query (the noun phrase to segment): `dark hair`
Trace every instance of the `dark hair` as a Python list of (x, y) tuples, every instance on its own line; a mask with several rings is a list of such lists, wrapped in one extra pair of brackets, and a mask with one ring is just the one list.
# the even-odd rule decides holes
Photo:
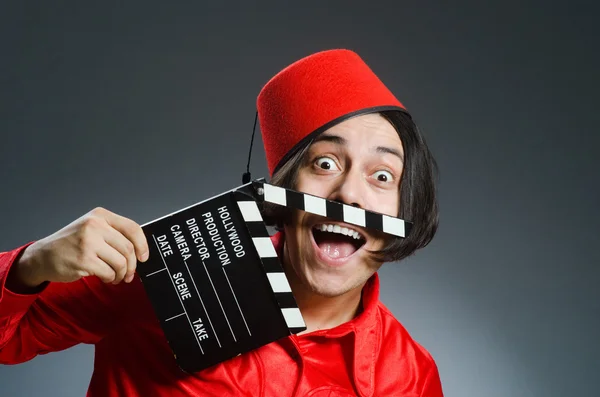
[[(404, 149), (404, 166), (401, 179), (400, 190), (399, 217), (414, 224), (407, 238), (389, 238), (383, 249), (372, 253), (376, 259), (385, 262), (398, 261), (411, 255), (417, 250), (426, 246), (432, 239), (437, 231), (438, 223), (438, 205), (436, 197), (436, 185), (438, 173), (437, 165), (424, 139), (410, 115), (402, 111), (392, 110), (379, 113), (392, 124), (398, 133)], [(307, 161), (306, 156), (310, 142), (294, 154), (287, 162), (280, 167), (270, 180), (271, 184), (290, 189), (295, 188), (298, 171)], [(264, 208), (266, 222), (278, 223), (280, 228), (288, 218), (289, 212), (284, 209), (268, 206)]]

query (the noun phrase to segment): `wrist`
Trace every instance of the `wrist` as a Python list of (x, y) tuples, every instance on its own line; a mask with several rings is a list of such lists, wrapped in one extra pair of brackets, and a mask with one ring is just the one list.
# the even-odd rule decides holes
[(41, 275), (39, 270), (40, 268), (36, 253), (35, 243), (34, 243), (21, 252), (20, 257), (17, 257), (9, 272), (6, 283), (7, 287), (12, 291), (18, 293), (27, 293), (40, 287), (45, 281)]

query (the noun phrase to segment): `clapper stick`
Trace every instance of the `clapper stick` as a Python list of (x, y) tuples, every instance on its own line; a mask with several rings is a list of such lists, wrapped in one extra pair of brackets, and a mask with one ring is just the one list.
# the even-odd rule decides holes
[(413, 224), (399, 218), (359, 208), (305, 193), (303, 193), (269, 184), (261, 180), (257, 180), (252, 182), (258, 200), (285, 207), (301, 210), (335, 220), (380, 231), (397, 237), (406, 238), (409, 234)]

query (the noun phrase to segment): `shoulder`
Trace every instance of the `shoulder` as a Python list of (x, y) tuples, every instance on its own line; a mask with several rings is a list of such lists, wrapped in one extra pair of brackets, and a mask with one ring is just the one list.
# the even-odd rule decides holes
[(381, 324), (381, 343), (393, 349), (385, 354), (395, 354), (410, 353), (416, 357), (424, 361), (433, 362), (433, 358), (429, 352), (413, 338), (409, 332), (396, 318), (393, 314), (382, 302), (378, 302), (378, 312)]
[(387, 381), (403, 383), (410, 379), (417, 384), (421, 384), (434, 373), (437, 373), (437, 369), (436, 364), (431, 354), (420, 344), (413, 338), (404, 326), (400, 323), (386, 306), (382, 303), (378, 301), (378, 313), (381, 326), (380, 339), (380, 343), (376, 365), (378, 369), (377, 373), (384, 375)]

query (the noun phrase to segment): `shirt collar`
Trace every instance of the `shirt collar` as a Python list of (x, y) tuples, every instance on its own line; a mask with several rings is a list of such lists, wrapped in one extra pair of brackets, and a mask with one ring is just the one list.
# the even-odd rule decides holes
[[(372, 396), (374, 391), (374, 381), (375, 363), (381, 341), (381, 325), (378, 313), (379, 295), (380, 284), (378, 275), (376, 272), (366, 283), (362, 290), (361, 306), (362, 310), (356, 317), (349, 321), (331, 329), (315, 331), (301, 336), (293, 336), (297, 338), (308, 338), (315, 337), (338, 338), (351, 334), (354, 336), (353, 367), (353, 378), (360, 395), (367, 396)], [(272, 236), (272, 240), (280, 258), (283, 258), (282, 254), (284, 239), (283, 232)]]

